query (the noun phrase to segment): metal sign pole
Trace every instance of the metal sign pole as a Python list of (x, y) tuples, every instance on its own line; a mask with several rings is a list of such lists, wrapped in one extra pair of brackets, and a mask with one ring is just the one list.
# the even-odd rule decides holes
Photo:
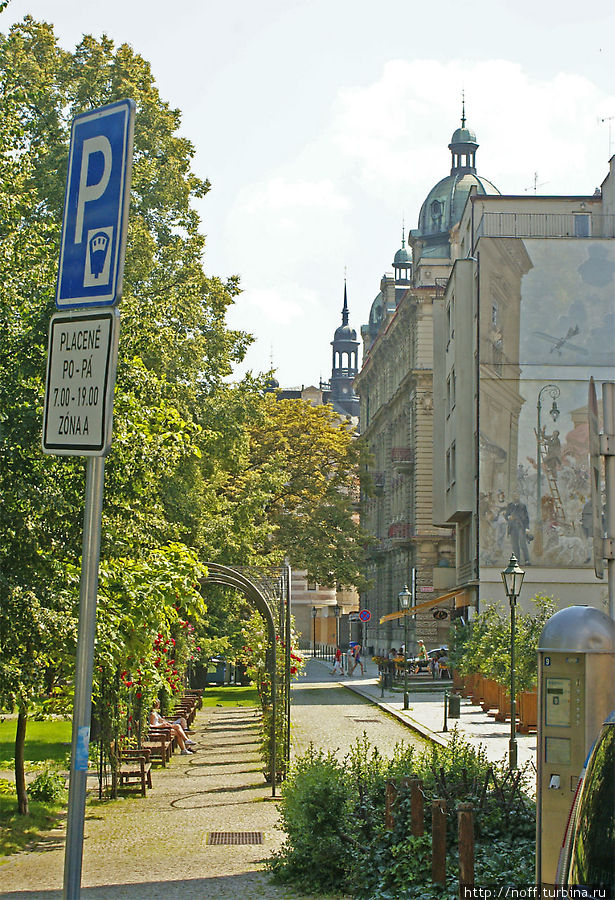
[(615, 473), (615, 384), (608, 382), (602, 384), (603, 398), (603, 420), (604, 424), (603, 445), (605, 472), (606, 514), (606, 532), (607, 536), (604, 556), (607, 560), (608, 591), (609, 605), (609, 616), (615, 620)]
[(87, 463), (86, 488), (80, 593), (79, 633), (77, 646), (70, 777), (64, 875), (64, 900), (79, 900), (80, 895), (83, 841), (91, 709), (92, 681), (101, 532), (101, 527), (105, 461), (103, 457), (89, 457)]

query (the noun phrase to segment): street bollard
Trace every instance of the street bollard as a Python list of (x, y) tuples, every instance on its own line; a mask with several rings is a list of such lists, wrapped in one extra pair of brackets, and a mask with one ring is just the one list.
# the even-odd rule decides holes
[(459, 862), (459, 878), (460, 896), (463, 896), (463, 888), (474, 886), (474, 836), (473, 805), (469, 803), (462, 803), (457, 806), (458, 830)]
[(421, 836), (424, 832), (424, 798), (421, 779), (416, 778), (411, 778), (409, 783), (410, 787), (411, 803), (411, 834), (414, 836)]
[(447, 826), (446, 813), (446, 800), (442, 799), (432, 800), (432, 882), (435, 884), (446, 884), (446, 830)]
[(445, 690), (444, 695), (444, 720), (442, 732), (448, 732), (447, 720), (448, 704), (448, 691)]

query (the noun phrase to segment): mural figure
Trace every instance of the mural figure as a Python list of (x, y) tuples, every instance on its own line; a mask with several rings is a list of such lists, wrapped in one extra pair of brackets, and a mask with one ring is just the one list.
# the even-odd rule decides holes
[(507, 532), (511, 540), (512, 551), (519, 562), (527, 565), (531, 565), (528, 543), (529, 515), (526, 505), (521, 501), (518, 493), (514, 493), (511, 502), (507, 505), (504, 516), (508, 524)]

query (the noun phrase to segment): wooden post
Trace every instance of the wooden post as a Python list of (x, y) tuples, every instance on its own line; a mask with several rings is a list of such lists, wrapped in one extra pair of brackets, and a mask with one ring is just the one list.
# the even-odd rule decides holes
[(462, 893), (463, 886), (474, 886), (474, 840), (473, 807), (472, 803), (462, 803), (457, 806), (459, 850), (459, 875), (460, 897)]
[(442, 799), (432, 801), (432, 883), (439, 884), (445, 885), (446, 881), (446, 830), (447, 826), (446, 813), (446, 800)]
[(394, 822), (393, 810), (397, 792), (396, 787), (393, 781), (387, 780), (385, 787), (385, 828), (388, 830), (393, 830)]
[(422, 782), (417, 778), (410, 778), (411, 805), (411, 834), (418, 837), (424, 833), (424, 807), (422, 787)]

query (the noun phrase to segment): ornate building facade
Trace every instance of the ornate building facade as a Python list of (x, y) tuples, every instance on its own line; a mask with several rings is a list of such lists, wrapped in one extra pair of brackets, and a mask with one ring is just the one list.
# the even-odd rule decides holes
[(452, 265), (451, 230), (458, 223), (471, 189), (483, 195), (498, 194), (496, 187), (476, 172), (477, 137), (466, 125), (464, 112), (461, 127), (455, 130), (448, 147), (451, 153), (451, 171), (432, 188), (420, 210), (418, 228), (409, 232), (410, 251), (404, 240), (393, 261), (393, 274), (385, 274), (363, 330), (364, 362), (354, 386), (360, 398), (361, 433), (372, 459), (362, 498), (362, 523), (377, 540), (371, 549), (367, 572), (372, 584), (361, 603), (372, 612), (366, 643), (379, 652), (403, 642), (402, 620), (397, 617), (399, 592), (411, 582), (411, 570), (416, 568), (416, 620), (412, 622), (415, 637), (421, 637), (429, 647), (446, 643), (453, 606), (449, 593), (455, 582), (455, 522), (433, 524), (433, 455), (439, 451), (434, 445), (433, 344), (433, 307), (443, 293)]

